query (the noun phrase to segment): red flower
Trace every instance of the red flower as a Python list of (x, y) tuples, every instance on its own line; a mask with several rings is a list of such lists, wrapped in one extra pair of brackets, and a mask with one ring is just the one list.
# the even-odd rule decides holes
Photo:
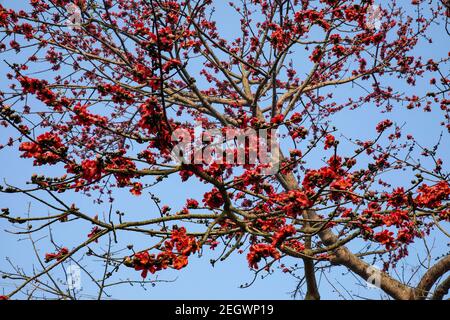
[(142, 278), (146, 279), (149, 270), (150, 268), (149, 264), (153, 259), (153, 257), (149, 255), (149, 253), (145, 251), (145, 252), (136, 253), (133, 260), (134, 264), (134, 267), (136, 271), (140, 271), (142, 270), (141, 274)]
[(329, 134), (326, 136), (324, 149), (326, 150), (332, 148), (335, 144), (335, 137), (333, 135)]
[(180, 255), (182, 256), (179, 256), (174, 259), (173, 266), (174, 269), (179, 270), (183, 268), (188, 265), (188, 260), (186, 256)]
[(195, 238), (187, 235), (186, 233), (186, 229), (182, 226), (181, 228), (173, 230), (172, 233), (171, 237), (172, 243), (170, 243), (170, 245), (174, 244), (176, 247), (177, 251), (181, 254), (185, 256), (189, 256), (191, 253), (195, 253), (198, 249), (198, 244)]
[(215, 188), (210, 192), (208, 192), (204, 194), (204, 197), (203, 202), (208, 206), (212, 208), (217, 208), (221, 207), (224, 203), (224, 199), (223, 199), (222, 195), (217, 188)]
[(293, 249), (298, 252), (301, 252), (305, 250), (305, 248), (304, 244), (299, 241), (295, 239), (291, 239), (286, 242), (286, 246), (291, 247), (289, 248)]
[(391, 232), (387, 230), (384, 230), (380, 232), (375, 234), (374, 236), (374, 240), (384, 245), (388, 250), (393, 247), (395, 247), (394, 239), (393, 236), (393, 232)]
[(283, 122), (284, 118), (285, 117), (281, 114), (279, 114), (275, 116), (271, 119), (271, 123), (274, 124), (281, 124)]
[(56, 164), (61, 158), (66, 153), (67, 149), (62, 142), (59, 136), (52, 133), (48, 132), (38, 136), (35, 142), (25, 142), (20, 145), (19, 150), (24, 153), (20, 157), (27, 158), (35, 158), (34, 165), (39, 166), (45, 164)]
[(324, 167), (318, 170), (311, 170), (307, 171), (307, 172), (302, 183), (302, 184), (305, 189), (306, 190), (310, 190), (316, 187), (323, 187), (331, 183), (337, 176), (336, 171), (329, 167)]
[[(186, 235), (186, 229), (182, 228), (173, 230), (171, 239), (165, 242), (165, 250), (158, 254), (156, 258), (154, 254), (150, 254), (146, 251), (136, 253), (133, 259), (127, 258), (125, 260), (125, 265), (132, 267), (137, 271), (141, 271), (141, 277), (146, 278), (149, 272), (153, 274), (158, 271), (166, 269), (170, 266), (174, 269), (179, 270), (188, 265), (188, 256), (192, 253), (197, 251), (198, 247), (197, 241), (193, 237)], [(178, 252), (178, 254), (173, 252), (174, 246)]]
[(444, 200), (449, 200), (450, 192), (450, 188), (449, 184), (445, 181), (441, 181), (434, 186), (430, 186), (423, 184), (419, 189), (419, 194), (415, 200), (419, 207), (424, 207), (432, 209), (441, 206), (441, 202)]
[(379, 134), (380, 133), (382, 132), (391, 126), (392, 126), (393, 122), (389, 120), (385, 120), (381, 122), (376, 126), (376, 129)]
[(45, 256), (45, 262), (49, 262), (56, 259), (58, 261), (59, 261), (70, 252), (69, 251), (66, 247), (62, 247), (59, 252), (55, 253), (47, 253)]
[(353, 184), (351, 177), (349, 178), (341, 178), (333, 182), (330, 186), (331, 189), (342, 190), (347, 190), (351, 188)]
[(113, 103), (114, 102), (120, 104), (131, 104), (135, 103), (134, 94), (120, 86), (121, 85), (101, 84), (103, 85), (99, 85), (97, 89), (101, 96), (111, 95)]
[(130, 184), (132, 179), (135, 175), (133, 172), (136, 170), (136, 165), (132, 160), (122, 157), (118, 156), (110, 160), (106, 166), (105, 170), (112, 169), (115, 171), (113, 176), (116, 178), (119, 187), (124, 187)]
[(199, 204), (195, 199), (188, 199), (186, 205), (187, 208), (190, 209), (194, 209), (198, 208)]
[(409, 229), (405, 228), (400, 230), (399, 230), (397, 234), (397, 241), (402, 242), (400, 243), (408, 244), (412, 242), (413, 242), (414, 234)]
[(142, 183), (136, 182), (135, 182), (130, 190), (130, 192), (134, 195), (138, 196), (142, 194), (142, 191), (143, 187)]
[(275, 234), (272, 239), (272, 246), (276, 247), (277, 246), (283, 242), (286, 238), (295, 234), (296, 232), (296, 230), (294, 226), (293, 225), (289, 225), (282, 228), (278, 231)]
[(290, 121), (295, 124), (297, 124), (301, 122), (303, 118), (301, 114), (297, 112), (295, 113), (291, 116)]
[(450, 222), (450, 210), (443, 210), (439, 215), (440, 218), (444, 221)]
[(283, 30), (282, 26), (276, 25), (275, 30), (272, 32), (271, 37), (271, 42), (273, 47), (280, 51), (281, 51), (288, 45), (291, 40), (292, 36), (291, 33), (286, 30)]
[(73, 109), (73, 110), (75, 114), (73, 117), (73, 121), (78, 125), (87, 126), (87, 127), (92, 125), (95, 124), (103, 126), (107, 126), (107, 118), (102, 116), (95, 115), (91, 113), (87, 110), (88, 105), (81, 105), (81, 103), (78, 103)]
[(248, 253), (247, 258), (250, 268), (257, 269), (258, 269), (258, 263), (262, 260), (260, 259), (271, 257), (275, 259), (279, 259), (280, 257), (280, 253), (272, 246), (268, 244), (259, 244), (251, 245), (249, 255)]
[(394, 225), (398, 227), (405, 221), (409, 220), (408, 213), (408, 211), (398, 210), (394, 210), (388, 215), (383, 217), (382, 219), (384, 224), (388, 227)]
[(286, 213), (288, 215), (294, 217), (301, 213), (304, 209), (309, 208), (312, 204), (311, 200), (310, 200), (305, 192), (298, 190), (292, 190), (287, 192), (279, 194), (274, 197), (274, 201), (282, 203), (282, 208)]
[(182, 63), (177, 59), (169, 59), (163, 66), (163, 68), (162, 68), (164, 72), (169, 72), (169, 71), (182, 65)]
[(82, 178), (89, 182), (100, 180), (102, 173), (102, 169), (101, 162), (98, 160), (83, 160), (81, 164), (82, 170)]
[(407, 202), (407, 197), (405, 193), (404, 188), (400, 187), (401, 188), (397, 188), (389, 195), (388, 204), (392, 206), (397, 208), (402, 206), (403, 205)]
[(317, 46), (312, 53), (310, 57), (310, 60), (316, 63), (317, 63), (321, 60), (323, 55), (323, 51), (322, 51), (321, 47)]
[[(101, 232), (101, 230), (98, 226), (94, 226), (91, 231), (88, 235), (88, 237), (89, 239), (93, 237), (97, 234)], [(98, 243), (98, 239), (96, 239), (95, 242)]]

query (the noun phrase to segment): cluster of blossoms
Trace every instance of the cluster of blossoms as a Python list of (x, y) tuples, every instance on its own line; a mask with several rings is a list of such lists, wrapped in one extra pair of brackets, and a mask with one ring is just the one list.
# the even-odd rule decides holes
[[(367, 207), (358, 218), (359, 222), (354, 222), (354, 227), (360, 228), (363, 235), (366, 239), (370, 239), (383, 245), (389, 250), (400, 248), (413, 242), (415, 237), (423, 237), (423, 232), (419, 231), (417, 223), (421, 218), (416, 216), (413, 220), (413, 208), (425, 208), (430, 210), (434, 210), (438, 209), (442, 206), (442, 202), (450, 200), (450, 187), (447, 181), (441, 181), (433, 186), (429, 186), (424, 184), (418, 188), (418, 194), (415, 198), (409, 197), (402, 187), (394, 189), (390, 194), (384, 194), (387, 210), (383, 211), (381, 203), (375, 202), (370, 202)], [(448, 210), (441, 210), (438, 218), (444, 220), (448, 220)], [(401, 249), (402, 255), (395, 258), (400, 258), (403, 254), (407, 254), (406, 249)], [(384, 229), (378, 232), (373, 231), (378, 227), (383, 227)], [(347, 216), (347, 212), (342, 216)]]
[(416, 198), (415, 201), (418, 207), (424, 208), (428, 208), (432, 209), (437, 208), (441, 206), (443, 200), (449, 200), (450, 196), (450, 186), (448, 182), (444, 181), (441, 181), (433, 186), (429, 186), (424, 183), (419, 189), (419, 194)]
[(24, 142), (20, 145), (19, 150), (23, 152), (22, 157), (27, 158), (34, 158), (34, 165), (38, 166), (46, 164), (55, 164), (61, 160), (66, 154), (67, 150), (67, 146), (64, 145), (61, 139), (58, 135), (48, 132), (38, 136), (36, 139), (36, 142)]
[(224, 200), (221, 192), (216, 188), (215, 188), (210, 192), (208, 192), (204, 194), (204, 197), (203, 202), (209, 207), (213, 208), (217, 208), (221, 207), (224, 203)]
[(106, 117), (93, 114), (88, 111), (88, 105), (81, 105), (81, 103), (76, 104), (73, 109), (74, 114), (73, 118), (74, 124), (88, 127), (93, 125), (100, 126), (106, 126), (107, 124), (107, 119)]
[(105, 84), (100, 84), (97, 89), (100, 95), (104, 97), (105, 96), (111, 95), (112, 98), (111, 98), (114, 103), (121, 104), (127, 104), (132, 105), (135, 101), (134, 93), (133, 95), (129, 90), (124, 89), (123, 87), (119, 85)]
[(249, 253), (247, 254), (247, 258), (250, 268), (257, 269), (258, 267), (258, 263), (263, 259), (271, 258), (277, 261), (281, 256), (278, 249), (287, 246), (291, 249), (300, 252), (304, 250), (304, 245), (295, 239), (289, 239), (298, 232), (293, 225), (286, 225), (285, 219), (260, 219), (256, 222), (255, 226), (266, 232), (273, 232), (271, 243), (253, 243), (250, 247)]
[(48, 83), (46, 80), (42, 80), (25, 76), (18, 76), (17, 80), (18, 80), (22, 87), (23, 94), (31, 94), (36, 95), (37, 100), (38, 99), (48, 106), (53, 108), (54, 111), (61, 112), (64, 107), (68, 107), (72, 102), (71, 100), (65, 97), (61, 97), (61, 98), (48, 87)]
[(281, 208), (279, 208), (289, 216), (292, 217), (296, 217), (302, 213), (307, 208), (311, 207), (312, 203), (308, 196), (304, 191), (297, 190), (293, 190), (278, 194), (272, 199), (278, 203), (282, 203)]
[(199, 249), (197, 240), (193, 237), (186, 234), (186, 229), (183, 227), (172, 230), (171, 238), (164, 243), (164, 247), (158, 255), (152, 254), (147, 251), (143, 251), (135, 254), (132, 258), (129, 257), (125, 258), (125, 265), (132, 267), (137, 271), (141, 271), (141, 277), (146, 278), (149, 272), (153, 274), (156, 272), (170, 267), (177, 270), (184, 268), (188, 265), (188, 257)]
[(64, 247), (63, 247), (56, 253), (47, 253), (45, 256), (45, 261), (48, 262), (55, 260), (59, 261), (66, 256), (69, 252), (68, 248)]
[(265, 259), (270, 257), (276, 260), (280, 258), (280, 254), (278, 250), (273, 246), (269, 244), (259, 243), (260, 244), (255, 244), (250, 247), (250, 251), (247, 256), (247, 258), (250, 268), (257, 269), (258, 269), (258, 264), (263, 258)]
[(142, 188), (142, 184), (130, 181), (136, 176), (135, 172), (137, 169), (135, 163), (131, 160), (119, 155), (116, 155), (106, 159), (99, 158), (82, 160), (80, 165), (73, 162), (66, 164), (65, 167), (68, 173), (77, 174), (78, 177), (72, 187), (77, 190), (87, 184), (100, 181), (103, 176), (110, 173), (115, 177), (118, 187), (125, 187), (129, 186), (131, 187), (130, 191), (135, 195), (139, 195)]

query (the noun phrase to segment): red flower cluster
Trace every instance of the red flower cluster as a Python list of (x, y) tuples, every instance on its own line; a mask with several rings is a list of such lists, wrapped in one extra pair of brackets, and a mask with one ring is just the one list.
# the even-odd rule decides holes
[[(140, 63), (136, 63), (133, 70), (133, 80), (137, 82), (143, 84), (149, 81), (153, 76), (153, 72), (151, 69), (144, 65)], [(156, 89), (158, 88), (153, 88)]]
[(55, 253), (47, 253), (45, 256), (45, 262), (49, 262), (56, 259), (58, 261), (59, 261), (69, 253), (69, 251), (66, 247), (62, 247), (59, 252)]
[(317, 63), (322, 59), (323, 55), (323, 49), (322, 51), (321, 47), (317, 46), (313, 51), (310, 57), (310, 60), (316, 63)]
[(188, 199), (186, 203), (186, 207), (189, 209), (194, 209), (198, 208), (199, 204), (197, 200), (193, 199)]
[(174, 245), (177, 251), (184, 256), (188, 256), (192, 253), (196, 252), (198, 248), (198, 244), (195, 238), (187, 235), (184, 227), (180, 228), (172, 231), (171, 240), (166, 242), (166, 248), (172, 249)]
[(153, 274), (157, 271), (167, 268), (170, 262), (170, 259), (167, 259), (166, 255), (160, 253), (156, 258), (154, 254), (150, 254), (147, 251), (141, 252), (135, 254), (132, 261), (127, 259), (124, 263), (133, 266), (136, 271), (142, 271), (141, 274), (142, 278), (146, 278), (149, 272)]
[(61, 98), (63, 99), (58, 100), (58, 96), (51, 90), (48, 87), (48, 82), (45, 80), (41, 80), (24, 76), (21, 76), (17, 78), (21, 85), (23, 93), (35, 94), (38, 99), (47, 105), (53, 107), (57, 111), (61, 111), (61, 105), (66, 106), (70, 105), (70, 100), (66, 98)]
[(325, 139), (325, 144), (324, 148), (325, 150), (329, 149), (333, 147), (335, 143), (335, 137), (333, 135), (329, 134), (328, 134)]
[(382, 218), (383, 223), (388, 227), (394, 225), (398, 227), (400, 227), (403, 223), (404, 222), (409, 220), (408, 212), (403, 210), (394, 210), (387, 215)]
[(305, 22), (305, 20), (309, 20), (310, 23), (313, 24), (319, 25), (321, 27), (325, 30), (329, 30), (330, 28), (330, 24), (326, 21), (324, 17), (324, 13), (322, 11), (310, 10), (304, 10), (297, 12), (295, 15), (295, 21), (300, 24)]
[[(99, 233), (101, 232), (101, 230), (98, 226), (94, 226), (91, 231), (88, 235), (88, 237), (89, 239), (93, 237)], [(95, 242), (98, 242), (98, 239), (96, 239)]]
[(278, 259), (280, 258), (280, 254), (278, 250), (271, 245), (267, 244), (259, 243), (261, 244), (255, 244), (250, 247), (250, 251), (247, 256), (247, 258), (250, 268), (257, 269), (258, 269), (258, 263), (262, 260), (260, 259), (271, 257), (274, 259)]
[(386, 248), (388, 250), (394, 247), (395, 247), (394, 237), (393, 236), (393, 232), (386, 230), (382, 230), (384, 231), (379, 232), (374, 235), (374, 240), (384, 245)]
[(158, 129), (161, 125), (161, 121), (163, 121), (163, 115), (156, 99), (149, 99), (139, 107), (139, 111), (141, 115), (141, 118), (139, 122), (139, 127), (147, 130), (151, 133), (157, 133)]
[(334, 190), (339, 190), (340, 191), (333, 191), (330, 195), (331, 200), (339, 200), (342, 196), (347, 195), (348, 198), (349, 194), (345, 194), (341, 192), (338, 192), (341, 191), (346, 191), (350, 190), (353, 185), (353, 181), (351, 176), (345, 178), (343, 177), (338, 179), (334, 181), (330, 184), (330, 188)]
[(131, 187), (130, 191), (133, 195), (140, 196), (142, 193), (143, 186), (142, 183), (138, 182), (134, 182), (132, 185), (132, 189)]
[(116, 170), (120, 170), (122, 172), (114, 172), (114, 175), (117, 181), (119, 187), (122, 187), (130, 185), (131, 179), (135, 176), (134, 172), (136, 169), (136, 165), (132, 160), (121, 157), (113, 157), (108, 163), (105, 167), (105, 170), (112, 169)]
[(9, 13), (1, 4), (0, 7), (0, 26), (3, 27), (7, 27), (9, 23)]
[(281, 51), (288, 45), (291, 40), (291, 33), (284, 30), (281, 26), (277, 25), (276, 25), (274, 30), (271, 35), (271, 42), (273, 47), (279, 51)]
[(436, 208), (441, 206), (443, 200), (449, 200), (450, 194), (450, 187), (447, 181), (441, 181), (434, 186), (430, 186), (423, 184), (419, 189), (419, 194), (415, 200), (416, 204), (420, 207), (431, 208)]
[(87, 110), (88, 106), (89, 105), (81, 105), (79, 102), (73, 109), (75, 115), (73, 116), (73, 120), (75, 124), (84, 126), (88, 127), (94, 124), (95, 125), (107, 126), (107, 118), (102, 116), (92, 114)]
[(380, 133), (384, 131), (391, 126), (392, 126), (393, 122), (390, 120), (385, 120), (381, 122), (376, 126), (376, 129), (379, 134)]
[(208, 192), (204, 194), (204, 197), (203, 202), (209, 207), (213, 208), (217, 208), (221, 207), (224, 203), (224, 199), (223, 199), (222, 195), (217, 188), (215, 188), (210, 192)]
[(147, 130), (149, 134), (154, 134), (156, 136), (149, 145), (150, 148), (155, 148), (159, 149), (161, 154), (165, 154), (170, 153), (171, 140), (171, 134), (168, 129), (166, 124), (167, 124), (164, 114), (157, 100), (153, 98), (150, 98), (138, 108), (141, 115), (141, 118), (139, 122), (139, 127)]
[(163, 66), (162, 68), (164, 72), (169, 72), (169, 71), (178, 67), (182, 65), (181, 62), (177, 59), (169, 59)]
[[(134, 267), (136, 271), (142, 271), (141, 276), (145, 279), (150, 271), (151, 275), (158, 271), (171, 267), (174, 269), (179, 270), (188, 265), (188, 257), (191, 253), (195, 253), (198, 249), (198, 244), (195, 238), (187, 235), (186, 233), (186, 229), (183, 227), (179, 229), (173, 230), (171, 239), (165, 242), (165, 250), (156, 255), (154, 254), (150, 254), (146, 251), (137, 253), (132, 259), (126, 257), (125, 264), (131, 267)], [(173, 251), (175, 247), (176, 252)]]
[(134, 95), (130, 92), (119, 85), (103, 84), (99, 85), (97, 89), (101, 96), (105, 96), (110, 95), (112, 96), (112, 101), (119, 104), (132, 104), (135, 102)]
[(309, 208), (312, 204), (311, 200), (310, 200), (305, 192), (298, 190), (290, 190), (290, 191), (279, 194), (274, 197), (274, 201), (277, 202), (282, 203), (282, 208), (286, 213), (288, 215), (292, 217), (296, 217), (297, 215), (301, 214), (304, 209)]
[(271, 119), (271, 123), (274, 124), (281, 124), (283, 122), (284, 118), (285, 117), (281, 114), (279, 114), (275, 116)]
[(408, 199), (405, 193), (404, 188), (401, 187), (396, 189), (389, 195), (388, 196), (388, 204), (396, 208), (400, 207), (406, 204)]
[(294, 226), (292, 225), (288, 225), (278, 230), (272, 238), (272, 246), (276, 247), (277, 246), (281, 244), (284, 240), (290, 236), (294, 235), (296, 232), (296, 230)]
[(102, 163), (98, 159), (94, 160), (92, 160), (86, 159), (88, 160), (83, 160), (81, 164), (82, 170), (82, 178), (89, 182), (100, 180), (100, 179), (102, 175)]
[[(174, 31), (169, 25), (165, 27), (158, 30), (158, 35), (157, 40), (160, 40), (159, 41), (158, 45), (158, 49), (164, 51), (168, 51), (172, 50), (174, 41), (176, 37), (174, 33)], [(156, 40), (155, 34), (153, 40)]]
[(47, 132), (37, 137), (36, 142), (25, 142), (20, 145), (19, 151), (25, 152), (20, 157), (27, 158), (35, 158), (34, 163), (37, 166), (45, 164), (56, 164), (61, 158), (66, 153), (67, 149), (62, 142), (59, 136), (55, 134)]
[(28, 23), (24, 23), (20, 25), (15, 25), (13, 29), (14, 31), (15, 32), (23, 34), (25, 37), (25, 38), (29, 40), (32, 39), (35, 32), (32, 25)]
[(311, 190), (317, 187), (323, 187), (333, 182), (334, 179), (336, 179), (337, 175), (336, 171), (329, 167), (323, 167), (317, 170), (308, 170), (303, 180), (302, 184), (305, 190)]

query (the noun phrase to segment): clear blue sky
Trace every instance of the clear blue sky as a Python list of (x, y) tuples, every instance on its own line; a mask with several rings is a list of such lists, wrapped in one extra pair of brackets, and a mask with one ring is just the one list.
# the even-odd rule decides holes
[[(211, 266), (209, 260), (215, 258), (220, 252), (220, 248), (218, 252), (206, 252), (202, 258), (192, 257), (188, 267), (180, 272), (168, 270), (158, 274), (158, 280), (177, 280), (169, 283), (159, 283), (154, 287), (147, 285), (145, 290), (138, 285), (117, 287), (108, 291), (114, 298), (121, 299), (289, 299), (291, 291), (295, 289), (296, 281), (293, 277), (278, 271), (262, 280), (258, 279), (249, 289), (239, 289), (240, 285), (252, 280), (253, 274), (249, 269), (244, 255), (233, 254), (227, 261)], [(369, 105), (362, 109), (351, 111), (345, 111), (335, 116), (335, 125), (341, 134), (362, 139), (372, 138), (374, 125), (387, 117), (399, 124), (405, 124), (403, 133), (413, 133), (418, 141), (423, 145), (432, 145), (437, 141), (443, 128), (439, 124), (443, 115), (439, 112), (425, 113), (417, 110), (409, 111), (401, 107), (395, 108), (392, 113), (382, 114)], [(12, 230), (10, 225), (0, 220), (0, 270), (8, 270), (12, 269), (5, 257), (10, 257), (13, 264), (23, 267), (30, 272), (33, 264), (38, 264), (26, 236), (15, 236), (3, 231), (5, 229)], [(0, 152), (0, 178), (14, 185), (22, 185), (35, 172), (42, 172), (51, 175), (56, 168), (33, 168), (31, 159), (18, 159), (17, 148), (6, 148)], [(351, 298), (342, 287), (356, 295), (371, 298), (378, 298), (381, 291), (373, 289), (369, 290), (357, 284), (354, 276), (342, 268), (324, 274), (320, 279), (322, 298), (338, 298), (339, 296), (328, 282), (329, 279), (347, 300)], [(161, 198), (163, 204), (168, 204), (175, 209), (182, 207), (186, 198), (196, 198), (200, 200), (204, 187), (198, 184), (181, 185), (176, 177), (169, 179), (152, 191)], [(139, 198), (131, 197), (128, 191), (118, 191), (113, 209), (127, 212), (130, 220), (155, 214), (155, 207), (147, 194)], [(31, 212), (52, 213), (47, 208), (21, 195), (8, 195), (0, 194), (0, 208), (9, 207), (14, 214), (25, 216), (30, 204)], [(54, 238), (57, 243), (71, 248), (76, 245), (89, 233), (91, 226), (85, 223), (75, 224), (62, 228), (54, 228)], [(434, 44), (422, 43), (417, 52), (425, 57), (444, 56), (449, 49), (448, 38), (442, 26), (434, 26), (432, 31)], [(227, 1), (214, 1), (218, 8), (215, 15), (218, 21), (219, 30), (227, 37), (233, 36), (239, 27), (227, 6)], [(109, 208), (107, 204), (99, 206), (92, 203), (93, 199), (67, 193), (64, 197), (68, 202), (74, 202), (83, 211), (93, 216), (107, 214)], [(143, 248), (153, 240), (120, 232), (118, 249), (129, 243), (134, 243), (137, 248)], [(82, 274), (83, 292), (85, 299), (95, 294), (94, 287), (86, 274)], [(43, 237), (38, 243), (41, 258), (50, 248), (46, 231), (39, 234), (36, 239)], [(115, 276), (114, 280), (130, 278), (138, 281), (140, 273), (122, 268), (120, 273)], [(450, 149), (448, 134), (444, 134), (440, 155), (446, 161)], [(87, 268), (94, 275), (98, 276), (103, 271), (103, 266), (90, 260), (84, 260), (89, 262)], [(448, 246), (448, 239), (437, 234), (435, 245), (440, 253)], [(0, 279), (0, 294), (9, 292), (13, 287), (12, 281)], [(336, 96), (347, 96), (348, 90), (359, 90), (348, 86), (333, 90)], [(19, 8), (25, 0), (2, 2), (8, 7)], [(398, 175), (390, 177), (393, 184), (402, 184), (405, 176)], [(411, 249), (411, 254), (406, 263), (416, 264), (416, 251)], [(2, 127), (0, 138), (0, 144), (5, 143), (8, 135)], [(95, 250), (105, 249), (105, 240), (91, 247)], [(1, 75), (8, 71), (2, 61), (0, 67)], [(423, 251), (423, 244), (417, 244), (417, 250)], [(320, 166), (321, 155), (317, 155), (317, 166)], [(0, 85), (3, 89), (7, 83), (5, 80)], [(410, 1), (399, 1), (409, 6)], [(56, 272), (57, 277), (62, 277), (62, 272)], [(426, 81), (418, 85), (425, 86)], [(350, 150), (351, 146), (342, 146)], [(443, 167), (448, 170), (448, 164)]]

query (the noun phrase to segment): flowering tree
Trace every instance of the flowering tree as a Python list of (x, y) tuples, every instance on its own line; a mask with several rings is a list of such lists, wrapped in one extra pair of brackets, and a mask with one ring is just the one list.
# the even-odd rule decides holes
[[(12, 298), (32, 286), (63, 299), (72, 296), (52, 282), (51, 271), (85, 252), (111, 268), (97, 284), (102, 292), (111, 273), (133, 267), (144, 280), (166, 269), (185, 269), (191, 256), (220, 247), (218, 260), (225, 261), (231, 254), (243, 254), (256, 275), (277, 270), (295, 275), (306, 299), (320, 299), (319, 273), (326, 268), (345, 267), (363, 280), (374, 280), (387, 295), (395, 299), (443, 299), (450, 287), (450, 255), (446, 253), (427, 264), (418, 263), (415, 282), (402, 281), (392, 272), (400, 261), (408, 256), (408, 249), (438, 233), (448, 241), (450, 182), (437, 146), (423, 146), (413, 135), (403, 135), (402, 124), (389, 119), (389, 112), (403, 107), (408, 113), (433, 112), (442, 126), (441, 141), (446, 142), (450, 133), (448, 55), (424, 59), (416, 51), (419, 44), (448, 36), (444, 32), (448, 13), (446, 1), (385, 1), (377, 6), (373, 0), (245, 0), (229, 3), (240, 24), (232, 37), (224, 36), (214, 19), (215, 0), (32, 0), (22, 11), (0, 6), (1, 47), (8, 86), (1, 91), (2, 149), (15, 149), (42, 173), (29, 177), (26, 187), (2, 182), (1, 193), (25, 195), (49, 208), (49, 215), (31, 211), (22, 217), (5, 206), (0, 217), (12, 225), (25, 227), (18, 234), (31, 236), (41, 231), (80, 227), (78, 245), (71, 247), (52, 239), (55, 249), (40, 257), (41, 269), (28, 276), (20, 271), (1, 271), (4, 278), (17, 280), (17, 286), (1, 298)], [(349, 111), (362, 115), (369, 110), (386, 117), (366, 129), (371, 138), (343, 136), (335, 119), (339, 114)], [(127, 212), (114, 212), (114, 194), (126, 190), (130, 198), (151, 194), (156, 208), (141, 219)], [(180, 196), (193, 186), (206, 190), (198, 199), (186, 198), (184, 207), (172, 208), (170, 203), (161, 203), (153, 189), (171, 180)], [(108, 239), (110, 244), (131, 234), (146, 236), (124, 250), (97, 253), (96, 242)], [(81, 194), (112, 210), (103, 218), (69, 201), (72, 194)], [(250, 153), (263, 149), (259, 142), (273, 137), (276, 128), (279, 142), (269, 148), (271, 161), (248, 161)], [(246, 131), (243, 144), (227, 138), (226, 133), (235, 130)], [(226, 160), (210, 148), (213, 140), (229, 151)], [(184, 150), (182, 161), (172, 152), (183, 141)], [(402, 185), (394, 185), (389, 179), (401, 174)], [(439, 35), (429, 31), (434, 25), (442, 25)], [(375, 261), (384, 263), (381, 271), (371, 267)], [(245, 161), (237, 161), (241, 151)]]

